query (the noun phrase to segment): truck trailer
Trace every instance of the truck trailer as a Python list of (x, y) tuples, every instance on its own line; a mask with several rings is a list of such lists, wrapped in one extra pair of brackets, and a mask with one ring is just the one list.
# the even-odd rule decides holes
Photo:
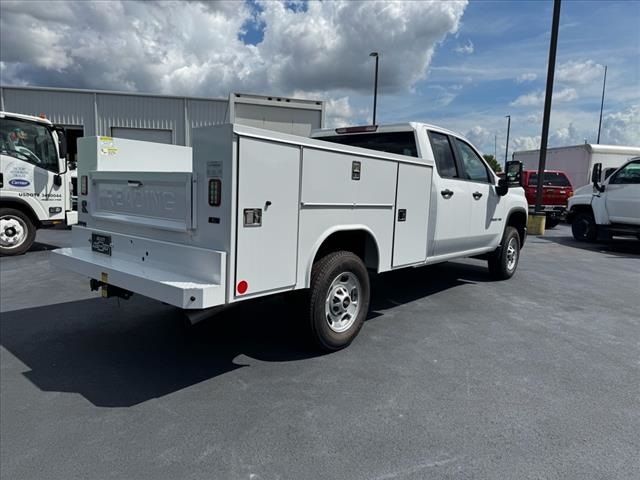
[[(593, 167), (596, 163), (602, 164), (603, 179), (631, 158), (640, 155), (640, 147), (591, 144), (585, 143), (580, 145), (551, 148), (547, 149), (545, 168), (549, 170), (561, 171), (565, 173), (574, 189), (590, 184)], [(538, 170), (540, 150), (513, 152), (513, 159), (523, 163), (525, 170)]]
[(484, 256), (492, 276), (504, 280), (514, 275), (526, 236), (528, 202), (517, 180), (522, 165), (510, 164), (507, 178), (500, 180), (469, 141), (450, 131), (418, 122), (383, 126), (365, 126), (316, 131), (308, 138), (234, 124), (195, 129), (192, 148), (105, 137), (81, 138), (79, 145), (79, 221), (72, 231), (72, 247), (53, 251), (54, 264), (89, 277), (92, 289), (101, 289), (103, 296), (129, 297), (134, 292), (183, 309), (193, 321), (229, 305), (268, 295), (297, 290), (307, 290), (309, 331), (321, 349), (334, 350), (347, 346), (358, 333), (367, 315), (370, 298), (369, 274), (421, 266), (463, 257)]

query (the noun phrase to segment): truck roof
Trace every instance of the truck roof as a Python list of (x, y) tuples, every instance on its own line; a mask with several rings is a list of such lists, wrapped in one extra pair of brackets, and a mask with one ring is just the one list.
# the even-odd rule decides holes
[[(631, 154), (640, 154), (640, 147), (613, 145), (593, 144), (586, 143), (582, 144), (568, 146), (547, 148), (547, 151), (558, 151), (572, 149), (583, 149), (591, 153), (608, 153)], [(540, 151), (539, 149), (535, 149), (531, 150), (525, 150), (514, 152), (514, 154), (523, 154), (536, 153)]]
[[(377, 125), (375, 131), (354, 132), (350, 134), (361, 134), (387, 132), (414, 131), (422, 128), (426, 128), (459, 137), (464, 139), (464, 137), (458, 133), (452, 131), (435, 125), (418, 122), (404, 122), (400, 123)], [(338, 133), (336, 128), (330, 129), (321, 129), (313, 130), (310, 136), (313, 138), (327, 136), (334, 136)], [(343, 127), (346, 128), (356, 128), (375, 127), (372, 125), (361, 125), (359, 126), (355, 126)]]
[(19, 119), (29, 121), (41, 123), (52, 127), (52, 122), (45, 118), (28, 115), (21, 114), (8, 112), (0, 111), (0, 118), (6, 118), (6, 117)]

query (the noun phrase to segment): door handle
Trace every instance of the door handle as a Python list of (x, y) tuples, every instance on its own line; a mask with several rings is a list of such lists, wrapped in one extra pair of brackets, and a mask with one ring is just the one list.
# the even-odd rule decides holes
[(472, 194), (474, 198), (475, 199), (477, 200), (481, 198), (483, 194), (479, 192), (475, 192)]
[(129, 187), (142, 187), (142, 185), (143, 185), (141, 181), (134, 180), (130, 180), (127, 182)]
[(448, 189), (446, 189), (441, 191), (441, 195), (446, 199), (448, 199), (452, 197), (454, 193), (454, 192)]

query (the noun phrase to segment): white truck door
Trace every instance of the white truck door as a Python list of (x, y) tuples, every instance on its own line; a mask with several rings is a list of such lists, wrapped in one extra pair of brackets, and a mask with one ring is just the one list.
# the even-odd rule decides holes
[(424, 166), (399, 163), (398, 167), (395, 220), (393, 250), (393, 268), (425, 261), (427, 253), (427, 225), (431, 191), (431, 177), (432, 169)]
[(469, 239), (471, 215), (471, 195), (468, 183), (460, 179), (451, 143), (448, 136), (439, 132), (428, 131), (429, 137), (435, 159), (437, 174), (434, 173), (434, 184), (437, 209), (434, 248), (434, 255), (438, 256), (465, 251), (471, 248)]
[(500, 197), (496, 194), (492, 176), (487, 165), (477, 152), (467, 143), (455, 137), (454, 141), (459, 154), (464, 171), (462, 175), (468, 181), (469, 193), (471, 200), (471, 213), (469, 237), (473, 242), (472, 248), (482, 248), (497, 245), (501, 237), (505, 220), (500, 203)]
[(235, 296), (250, 295), (295, 286), (296, 278), (300, 169), (300, 147), (242, 137), (239, 141), (238, 181), (237, 234), (235, 286)]
[(603, 195), (606, 196), (606, 209), (611, 223), (622, 223), (640, 225), (640, 160), (631, 162), (617, 172), (611, 179)]

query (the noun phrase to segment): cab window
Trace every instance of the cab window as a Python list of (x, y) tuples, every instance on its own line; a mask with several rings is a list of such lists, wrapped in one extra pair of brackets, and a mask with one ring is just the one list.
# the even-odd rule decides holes
[(0, 153), (29, 163), (34, 165), (57, 173), (59, 169), (59, 161), (57, 157), (57, 153), (50, 130), (46, 126), (34, 124), (30, 122), (9, 118), (0, 118)]
[(640, 184), (640, 161), (635, 161), (628, 164), (618, 171), (609, 183), (612, 184)]
[(456, 178), (459, 176), (451, 143), (447, 135), (431, 131), (429, 131), (428, 134), (433, 152), (437, 170), (440, 177), (449, 178)]
[(463, 178), (474, 181), (488, 183), (490, 182), (489, 174), (486, 165), (476, 152), (474, 151), (472, 147), (462, 140), (456, 138), (455, 142), (465, 170), (465, 174)]

